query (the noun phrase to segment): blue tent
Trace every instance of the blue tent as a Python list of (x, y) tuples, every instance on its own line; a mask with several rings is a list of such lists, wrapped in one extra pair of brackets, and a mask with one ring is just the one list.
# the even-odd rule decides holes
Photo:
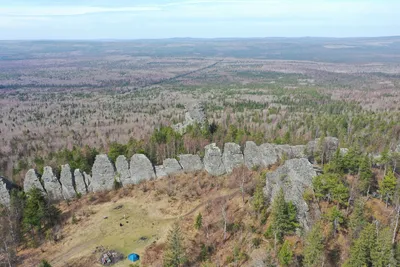
[(128, 260), (133, 261), (131, 262), (135, 262), (139, 260), (140, 259), (139, 255), (138, 255), (134, 253), (133, 253), (129, 255), (128, 256)]

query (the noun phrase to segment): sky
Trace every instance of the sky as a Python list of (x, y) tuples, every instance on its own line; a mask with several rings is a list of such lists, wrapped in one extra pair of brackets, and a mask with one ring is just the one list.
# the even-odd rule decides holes
[(128, 0), (0, 0), (0, 40), (41, 39), (149, 39), (183, 37), (204, 38), (251, 37), (359, 37), (400, 35), (400, 0)]

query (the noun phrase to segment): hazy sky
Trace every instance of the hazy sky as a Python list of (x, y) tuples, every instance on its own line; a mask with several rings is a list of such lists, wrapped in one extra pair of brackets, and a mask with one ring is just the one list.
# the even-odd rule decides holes
[(400, 0), (231, 0), (86, 0), (0, 0), (0, 39), (128, 39), (151, 38), (188, 37), (263, 37), (278, 36), (287, 37), (310, 36), (330, 36), (335, 37), (400, 35)]

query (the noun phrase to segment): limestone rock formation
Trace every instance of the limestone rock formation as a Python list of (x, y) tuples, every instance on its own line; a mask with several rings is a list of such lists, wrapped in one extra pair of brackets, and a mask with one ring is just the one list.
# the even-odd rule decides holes
[(182, 172), (182, 168), (178, 161), (175, 159), (168, 158), (170, 159), (165, 159), (163, 162), (164, 170), (167, 175), (171, 175), (176, 174), (180, 172)]
[(10, 204), (10, 191), (14, 188), (16, 188), (16, 186), (10, 181), (3, 177), (0, 177), (0, 205), (9, 206)]
[(244, 158), (240, 145), (233, 143), (227, 143), (224, 145), (224, 149), (222, 157), (223, 163), (225, 167), (227, 173), (232, 173), (233, 169), (241, 166), (244, 165)]
[(164, 178), (168, 176), (168, 175), (165, 171), (165, 169), (163, 165), (158, 165), (160, 166), (155, 166), (155, 171), (157, 179)]
[(148, 180), (155, 179), (156, 177), (153, 166), (151, 162), (145, 155), (141, 154), (136, 154), (132, 156), (130, 163), (130, 168), (131, 180), (132, 178), (134, 184), (138, 184), (139, 183), (143, 180)]
[(63, 198), (62, 190), (61, 185), (55, 174), (53, 172), (52, 168), (48, 166), (46, 166), (45, 168), (44, 166), (44, 171), (42, 177), (43, 184), (49, 198), (53, 200), (62, 200)]
[(260, 148), (252, 141), (248, 141), (245, 143), (244, 156), (244, 162), (246, 166), (250, 169), (251, 169), (254, 167), (263, 165), (262, 164), (262, 154)]
[(187, 112), (185, 114), (185, 121), (182, 123), (177, 124), (173, 126), (174, 130), (182, 134), (186, 131), (186, 128), (190, 125), (197, 123), (201, 125), (205, 123), (206, 117), (203, 104), (201, 103), (193, 103), (186, 105), (186, 107)]
[(25, 176), (24, 183), (24, 190), (25, 192), (29, 192), (32, 188), (36, 188), (40, 190), (45, 193), (45, 191), (37, 174), (35, 170), (33, 169), (29, 169)]
[(215, 143), (206, 146), (205, 149), (204, 163), (205, 169), (208, 173), (214, 176), (219, 176), (225, 174), (226, 170), (222, 160), (221, 150), (217, 147)]
[(186, 154), (184, 155), (179, 155), (179, 162), (182, 167), (184, 171), (191, 172), (200, 171), (204, 169), (204, 165), (199, 155), (196, 155)]
[(92, 179), (90, 175), (85, 172), (83, 172), (84, 180), (85, 180), (88, 193), (93, 192), (92, 183), (92, 181), (91, 183)]
[(266, 143), (259, 146), (259, 149), (261, 157), (260, 166), (264, 167), (268, 167), (275, 164), (279, 161), (279, 155), (275, 146), (276, 145), (268, 144), (270, 143)]
[(288, 160), (280, 167), (277, 170), (266, 175), (266, 185), (264, 188), (264, 193), (268, 200), (272, 202), (275, 197), (282, 188), (286, 201), (292, 201), (297, 209), (298, 219), (303, 228), (307, 231), (309, 230), (312, 224), (312, 217), (310, 214), (308, 205), (303, 198), (304, 191), (308, 188), (312, 188), (312, 183), (313, 177), (318, 176), (312, 165), (307, 159), (303, 158), (301, 159), (294, 159)]
[(87, 194), (87, 187), (84, 176), (79, 169), (75, 169), (74, 172), (74, 177), (76, 193), (80, 193), (78, 194), (83, 195)]
[(60, 182), (62, 186), (62, 192), (64, 199), (70, 199), (76, 196), (74, 185), (75, 184), (71, 169), (69, 165), (70, 164), (66, 164), (61, 166), (60, 181)]
[(129, 184), (133, 184), (133, 183), (129, 169), (129, 164), (125, 156), (121, 155), (117, 157), (115, 164), (116, 166), (117, 176), (119, 180), (119, 181), (123, 186)]
[(95, 161), (93, 165), (92, 170), (91, 188), (93, 192), (97, 192), (109, 190), (112, 190), (114, 186), (115, 172), (114, 167), (107, 155), (103, 154), (96, 156)]

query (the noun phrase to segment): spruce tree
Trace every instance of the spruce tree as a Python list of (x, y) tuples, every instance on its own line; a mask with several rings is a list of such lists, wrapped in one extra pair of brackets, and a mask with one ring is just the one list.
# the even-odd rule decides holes
[(195, 225), (194, 225), (196, 230), (199, 230), (202, 226), (202, 215), (200, 212), (196, 217), (195, 221)]
[(322, 232), (322, 228), (320, 224), (316, 224), (311, 230), (308, 234), (305, 241), (304, 256), (304, 266), (307, 267), (318, 267), (323, 266), (324, 258), (324, 237)]
[(360, 164), (359, 170), (359, 174), (360, 180), (359, 188), (361, 192), (366, 193), (368, 192), (372, 181), (373, 174), (371, 170), (371, 164), (370, 159), (367, 154), (363, 159)]
[(370, 257), (371, 255), (372, 266), (376, 267), (395, 266), (396, 266), (396, 262), (394, 256), (394, 252), (392, 246), (392, 231), (387, 227), (385, 228), (380, 230), (378, 233), (375, 244), (371, 247), (371, 252)]
[(185, 251), (184, 248), (182, 232), (178, 222), (176, 222), (173, 226), (168, 235), (167, 240), (167, 244), (166, 249), (164, 253), (163, 264), (164, 267), (178, 267), (185, 263), (186, 261)]
[(374, 224), (368, 224), (361, 232), (359, 238), (355, 240), (353, 244), (350, 249), (350, 257), (344, 265), (346, 267), (372, 266), (371, 251), (374, 246), (376, 242), (376, 233)]
[(288, 266), (292, 263), (293, 259), (293, 252), (291, 247), (288, 241), (286, 240), (279, 251), (278, 255), (279, 263), (283, 266)]
[(391, 200), (393, 199), (395, 192), (397, 184), (397, 180), (394, 174), (390, 169), (385, 176), (379, 183), (379, 191), (381, 195), (381, 196), (385, 201), (387, 203)]

